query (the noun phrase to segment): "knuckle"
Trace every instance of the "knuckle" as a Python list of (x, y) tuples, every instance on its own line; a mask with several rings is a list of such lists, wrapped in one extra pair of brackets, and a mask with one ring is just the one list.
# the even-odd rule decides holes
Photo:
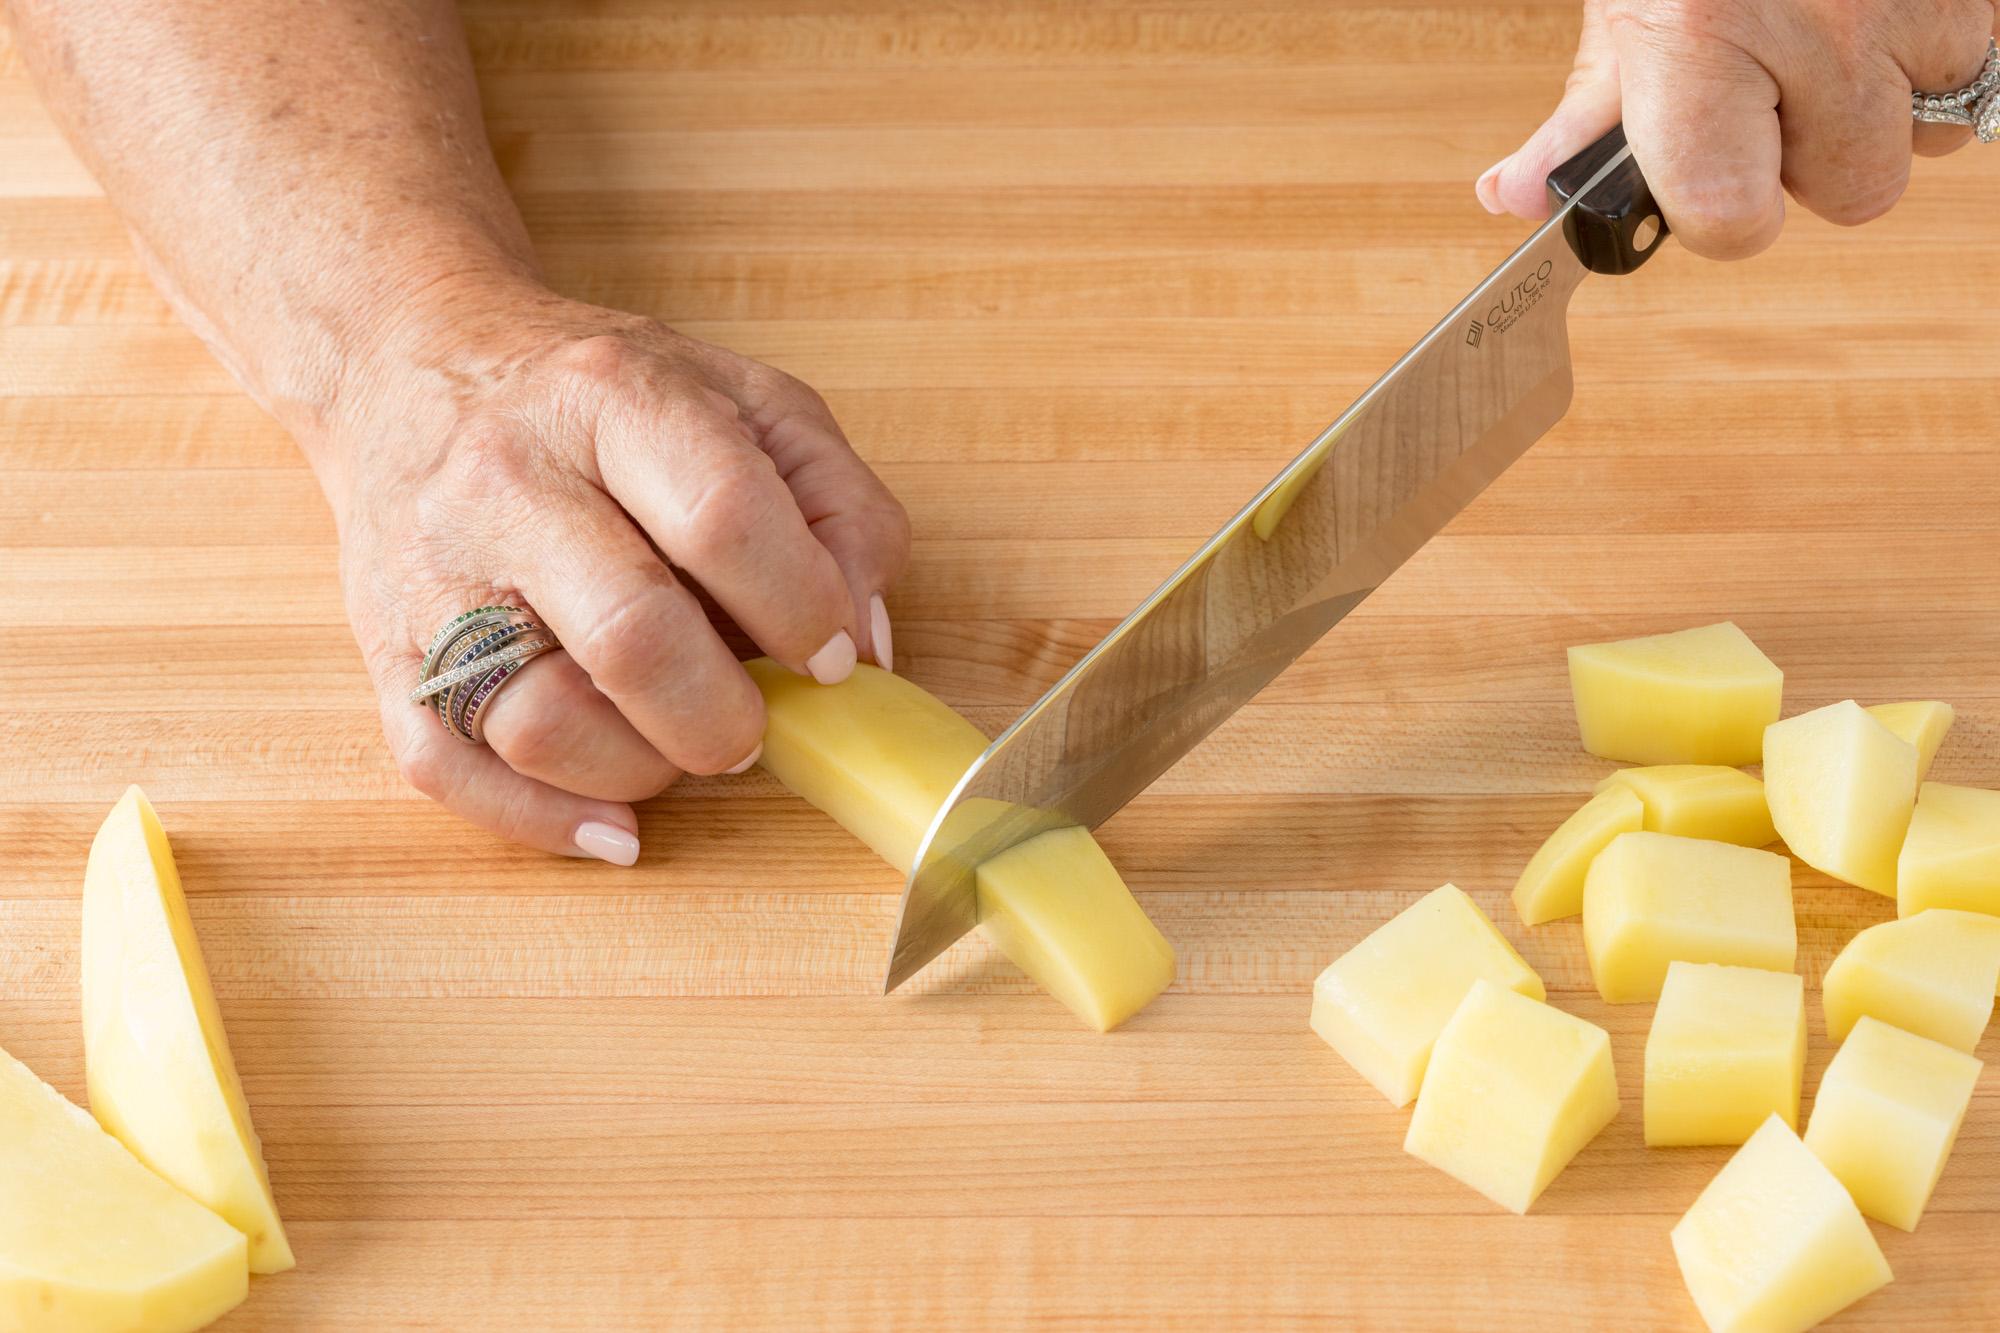
[[(560, 709), (529, 708), (518, 712), (509, 712), (506, 716), (504, 752), (511, 765), (522, 771), (547, 772), (559, 766), (562, 758), (571, 748), (571, 722)], [(498, 736), (488, 738), (498, 742)]]
[(399, 774), (411, 787), (433, 800), (444, 801), (451, 792), (450, 766), (446, 756), (438, 745), (427, 739), (418, 739), (405, 745), (396, 756)]
[(644, 690), (656, 681), (659, 671), (671, 652), (671, 619), (664, 604), (668, 593), (665, 583), (649, 578), (639, 587), (621, 598), (611, 610), (586, 631), (581, 642), (568, 645), (599, 689), (612, 696)]
[(1875, 220), (1890, 211), (1901, 198), (1908, 184), (1908, 174), (1877, 174), (1858, 179), (1852, 178), (1827, 186), (1794, 189), (1799, 201), (1821, 218), (1840, 226), (1857, 226)]
[(608, 388), (625, 386), (643, 374), (642, 359), (646, 356), (635, 344), (633, 339), (621, 333), (602, 333), (573, 341), (552, 354), (551, 364), (563, 373), (587, 384)]
[(716, 467), (685, 507), (679, 556), (697, 567), (733, 563), (742, 555), (779, 501), (783, 488), (773, 484), (777, 477), (771, 461), (764, 454), (747, 455)]

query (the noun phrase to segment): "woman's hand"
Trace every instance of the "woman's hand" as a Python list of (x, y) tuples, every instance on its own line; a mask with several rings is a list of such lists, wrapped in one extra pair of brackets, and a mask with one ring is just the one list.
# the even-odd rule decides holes
[[(355, 378), (351, 406), (313, 449), (339, 522), (346, 604), (378, 693), (387, 740), (409, 782), (470, 821), (533, 847), (630, 864), (639, 852), (630, 802), (658, 793), (681, 773), (739, 772), (757, 758), (764, 721), (760, 695), (688, 586), (697, 582), (765, 653), (828, 684), (847, 676), (859, 655), (890, 667), (893, 651), (882, 596), (905, 565), (910, 539), (904, 510), (852, 450), (818, 394), (784, 373), (637, 317), (562, 300), (520, 282), (493, 290), (427, 294), (427, 316), (387, 337)], [(485, 604), (525, 606), (558, 635), (566, 650), (529, 661), (485, 709), (486, 749), (452, 739), (432, 711), (409, 701), (428, 640), (452, 616)]]
[(1786, 194), (1833, 223), (1856, 225), (1886, 213), (1907, 185), (1913, 152), (1940, 156), (1963, 146), (1972, 135), (1966, 128), (1912, 123), (1910, 94), (1959, 89), (1978, 76), (1996, 23), (1993, 0), (1586, 0), (1583, 37), (1562, 104), (1520, 150), (1482, 174), (1476, 189), (1487, 209), (1537, 219), (1549, 214), (1543, 185), (1547, 174), (1622, 119), (1637, 160), (1676, 237), (1691, 251), (1717, 259), (1747, 257), (1771, 245), (1783, 224)]

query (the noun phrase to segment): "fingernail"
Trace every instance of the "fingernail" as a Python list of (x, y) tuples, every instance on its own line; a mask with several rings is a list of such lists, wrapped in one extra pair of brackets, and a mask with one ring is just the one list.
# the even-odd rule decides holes
[(807, 659), (806, 666), (813, 678), (824, 686), (838, 684), (851, 674), (857, 661), (857, 651), (853, 639), (842, 629), (819, 650)]
[(580, 825), (573, 836), (578, 849), (587, 855), (620, 866), (630, 866), (636, 863), (640, 852), (640, 841), (633, 833), (612, 824), (590, 820)]
[(891, 626), (884, 600), (880, 593), (875, 593), (870, 598), (871, 641), (877, 665), (884, 670), (894, 671)]
[(764, 744), (760, 741), (750, 754), (738, 764), (725, 770), (726, 774), (735, 775), (745, 772), (755, 765), (761, 756)]

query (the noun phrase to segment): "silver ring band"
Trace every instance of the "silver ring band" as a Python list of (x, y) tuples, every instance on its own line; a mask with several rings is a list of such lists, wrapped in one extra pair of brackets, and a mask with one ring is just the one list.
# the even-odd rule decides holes
[(531, 659), (562, 647), (556, 637), (528, 612), (516, 607), (488, 605), (462, 613), (439, 628), (425, 651), (418, 685), (408, 697), (435, 712), (447, 731), (462, 742), (482, 744), (484, 711), (501, 687)]
[(1912, 115), (1917, 122), (1972, 128), (1980, 141), (1990, 143), (2000, 138), (2000, 39), (1989, 38), (1986, 59), (1978, 76), (1965, 87), (1951, 92), (1933, 93), (1916, 92), (1912, 94)]

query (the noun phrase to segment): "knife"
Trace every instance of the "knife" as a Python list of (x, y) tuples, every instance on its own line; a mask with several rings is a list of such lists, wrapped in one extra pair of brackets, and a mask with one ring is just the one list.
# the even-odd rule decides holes
[(978, 923), (975, 867), (1008, 847), (1060, 826), (1096, 827), (1149, 785), (1352, 610), (1564, 415), (1573, 394), (1566, 320), (1569, 299), (1588, 273), (1632, 273), (1658, 248), (1668, 232), (1620, 126), (1549, 175), (1552, 217), (999, 737), (966, 772), (933, 819), (906, 884), (884, 989), (891, 992)]

